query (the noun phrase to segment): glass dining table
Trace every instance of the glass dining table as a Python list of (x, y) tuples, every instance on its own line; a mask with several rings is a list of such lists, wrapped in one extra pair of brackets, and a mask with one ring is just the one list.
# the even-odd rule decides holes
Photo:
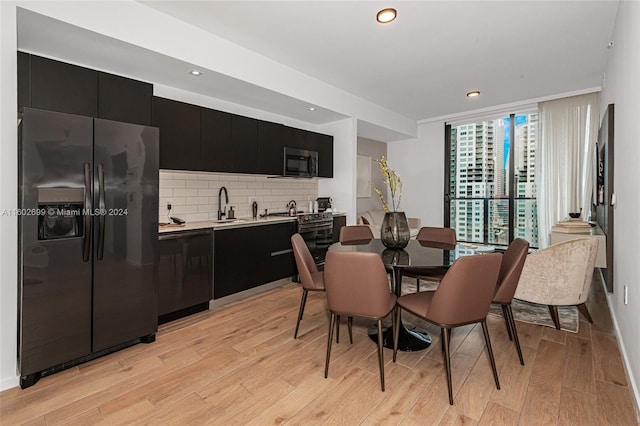
[[(402, 293), (402, 278), (405, 271), (408, 267), (414, 272), (426, 271), (430, 269), (445, 270), (460, 256), (477, 254), (477, 249), (460, 244), (454, 246), (448, 245), (441, 245), (422, 242), (414, 239), (403, 249), (398, 250), (386, 248), (380, 239), (361, 241), (353, 241), (346, 243), (336, 242), (329, 247), (329, 251), (354, 252), (372, 252), (380, 254), (387, 271), (392, 273), (392, 289), (398, 298)], [(426, 349), (431, 343), (431, 338), (426, 332), (413, 328), (407, 328), (401, 318), (398, 341), (398, 351), (416, 351)], [(391, 327), (387, 327), (383, 332), (383, 342), (385, 347), (393, 350), (393, 337)], [(368, 333), (372, 340), (377, 341), (377, 329), (373, 329)]]

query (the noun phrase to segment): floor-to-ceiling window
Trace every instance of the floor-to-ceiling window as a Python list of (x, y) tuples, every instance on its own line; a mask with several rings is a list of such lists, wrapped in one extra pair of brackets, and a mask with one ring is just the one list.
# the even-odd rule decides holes
[(538, 236), (535, 173), (538, 118), (537, 112), (529, 112), (498, 116), (490, 119), (470, 121), (462, 124), (447, 125), (446, 132), (447, 155), (445, 169), (445, 225), (455, 229), (459, 241), (500, 246), (506, 246), (515, 238), (525, 238), (532, 247), (538, 247)]

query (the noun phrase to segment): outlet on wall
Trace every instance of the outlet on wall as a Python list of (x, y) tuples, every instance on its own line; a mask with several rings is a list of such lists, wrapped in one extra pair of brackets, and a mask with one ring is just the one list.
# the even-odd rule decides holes
[(170, 201), (167, 201), (167, 203), (166, 207), (168, 212), (170, 212), (172, 208), (172, 205)]

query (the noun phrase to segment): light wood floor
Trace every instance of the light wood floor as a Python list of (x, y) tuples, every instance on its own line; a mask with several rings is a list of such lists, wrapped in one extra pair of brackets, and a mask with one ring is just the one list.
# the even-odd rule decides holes
[(11, 389), (0, 393), (0, 421), (1, 425), (33, 424), (150, 424), (155, 425), (306, 424), (352, 425), (363, 424), (415, 424), (628, 425), (639, 424), (600, 281), (596, 276), (589, 305), (595, 324), (581, 322), (578, 334), (517, 322), (526, 365), (520, 365), (501, 318), (489, 317), (489, 326), (502, 388), (496, 391), (483, 342), (481, 327), (471, 326), (455, 329), (451, 336), (454, 406), (449, 406), (438, 329), (428, 328), (435, 341), (426, 351), (399, 354), (397, 364), (391, 363), (391, 351), (385, 350), (386, 393), (380, 391), (375, 344), (366, 336), (367, 323), (354, 321), (354, 345), (349, 345), (344, 324), (340, 344), (334, 345), (328, 380), (323, 377), (328, 315), (323, 293), (310, 293), (298, 340), (292, 338), (301, 292), (299, 286), (294, 284), (161, 326), (155, 343), (138, 345), (48, 377), (27, 390)]

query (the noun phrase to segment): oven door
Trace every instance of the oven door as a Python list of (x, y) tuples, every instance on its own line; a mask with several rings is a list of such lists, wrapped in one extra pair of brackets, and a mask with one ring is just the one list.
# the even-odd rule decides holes
[(333, 242), (333, 222), (323, 222), (321, 223), (310, 223), (299, 226), (299, 233), (305, 241), (308, 247), (316, 265), (323, 265), (325, 261), (325, 257), (329, 247)]

